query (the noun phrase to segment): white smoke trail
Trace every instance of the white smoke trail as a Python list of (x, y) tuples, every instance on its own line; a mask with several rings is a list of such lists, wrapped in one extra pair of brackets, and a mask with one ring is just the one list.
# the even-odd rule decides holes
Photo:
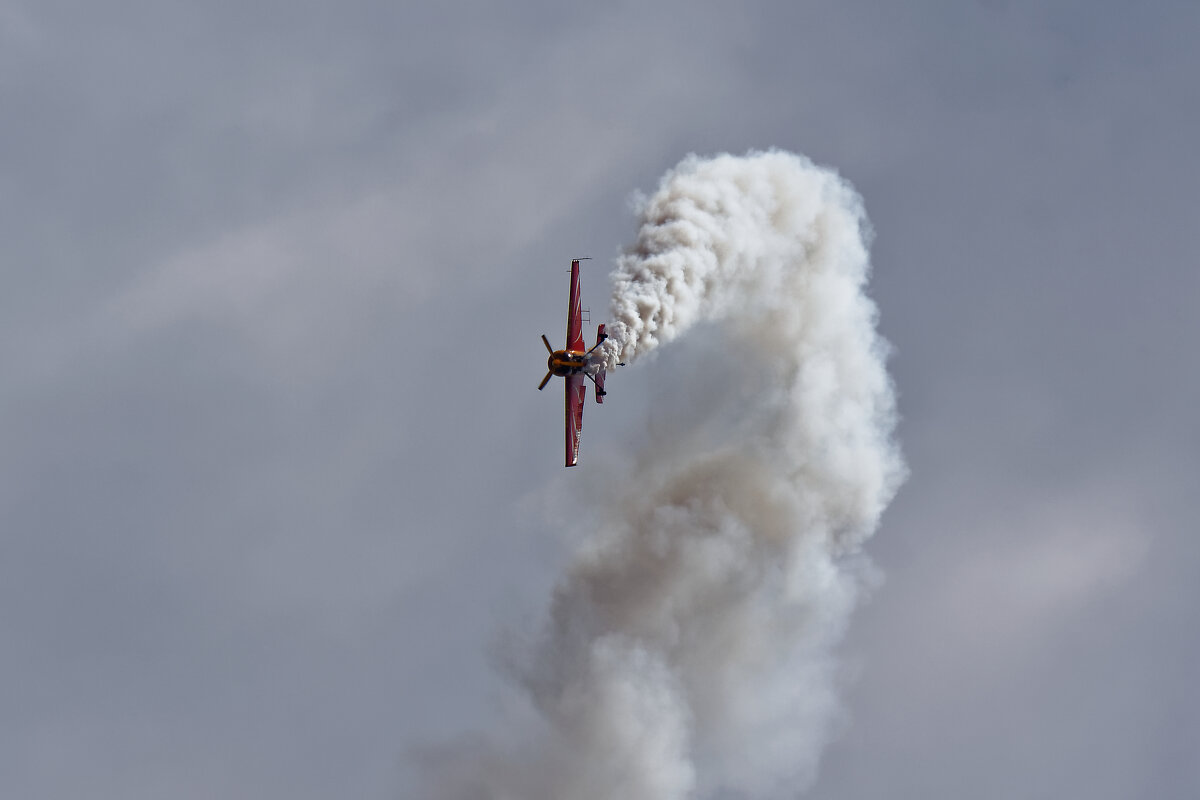
[(862, 292), (869, 273), (865, 219), (859, 197), (844, 180), (795, 154), (769, 152), (682, 161), (644, 203), (638, 241), (617, 263), (606, 359), (634, 361), (701, 323), (710, 323), (712, 356), (700, 377), (682, 382), (689, 393), (714, 385), (717, 403), (682, 404), (691, 416), (637, 454), (617, 496), (597, 512), (597, 530), (557, 588), (545, 636), (529, 660), (523, 681), (552, 735), (521, 764), (491, 769), (457, 794), (441, 783), (443, 797), (665, 800), (688, 798), (793, 796), (810, 783), (836, 711), (832, 649), (843, 631), (861, 581), (845, 561), (872, 532), (905, 471), (893, 441), (894, 399), (885, 367), (886, 346), (875, 331), (876, 308)]

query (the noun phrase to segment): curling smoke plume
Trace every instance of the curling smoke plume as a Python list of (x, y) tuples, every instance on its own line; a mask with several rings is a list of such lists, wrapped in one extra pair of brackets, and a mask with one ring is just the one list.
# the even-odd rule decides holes
[(862, 583), (851, 557), (875, 528), (905, 471), (893, 438), (893, 393), (885, 368), (886, 345), (875, 332), (876, 308), (863, 292), (869, 271), (866, 222), (858, 194), (839, 176), (791, 153), (773, 152), (684, 159), (642, 203), (639, 237), (616, 264), (606, 360), (634, 362), (700, 326), (706, 360), (698, 373), (676, 381), (681, 416), (630, 458), (618, 489), (594, 513), (594, 531), (555, 591), (547, 627), (520, 674), (541, 727), (523, 745), (441, 753), (433, 782), (434, 797), (658, 800), (791, 797), (812, 783), (819, 755), (838, 713), (833, 655)]

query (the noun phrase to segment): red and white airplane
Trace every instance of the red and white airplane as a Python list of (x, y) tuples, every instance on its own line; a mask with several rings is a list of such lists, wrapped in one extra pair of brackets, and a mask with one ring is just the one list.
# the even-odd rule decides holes
[(554, 351), (544, 333), (541, 338), (550, 354), (547, 363), (548, 371), (538, 387), (539, 391), (556, 375), (565, 378), (565, 413), (566, 467), (577, 465), (586, 393), (586, 379), (592, 380), (596, 387), (596, 403), (602, 403), (605, 395), (604, 385), (606, 372), (602, 361), (590, 359), (592, 353), (607, 337), (604, 324), (598, 325), (596, 342), (591, 349), (587, 349), (582, 332), (582, 312), (580, 292), (580, 259), (576, 259), (571, 262), (570, 292), (567, 321), (566, 348)]

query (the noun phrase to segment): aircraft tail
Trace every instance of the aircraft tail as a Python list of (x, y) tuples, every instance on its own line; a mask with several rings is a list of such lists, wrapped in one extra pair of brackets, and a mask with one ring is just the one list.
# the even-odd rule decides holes
[[(604, 386), (606, 370), (602, 367), (594, 376), (596, 388), (595, 398), (598, 404), (602, 404), (605, 393)], [(596, 345), (598, 345), (607, 338), (604, 324), (599, 324), (597, 328), (597, 334)]]

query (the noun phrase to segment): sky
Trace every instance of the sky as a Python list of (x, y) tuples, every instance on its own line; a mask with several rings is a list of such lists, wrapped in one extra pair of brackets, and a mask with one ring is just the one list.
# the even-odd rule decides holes
[(554, 586), (581, 543), (574, 497), (601, 483), (676, 406), (670, 376), (705, 355), (685, 344), (610, 376), (605, 406), (587, 408), (580, 468), (563, 472), (560, 398), (534, 390), (545, 368), (540, 333), (561, 340), (569, 259), (587, 254), (582, 290), (595, 322), (603, 321), (614, 259), (636, 234), (635, 199), (684, 157), (781, 147), (836, 170), (860, 191), (873, 229), (871, 295), (889, 343), (908, 477), (865, 550), (878, 576), (838, 648), (841, 713), (809, 797), (1196, 797), (1200, 792), (1199, 632), (1192, 615), (1200, 600), (1197, 260), (1200, 8), (1188, 2), (808, 2), (602, 4), (313, 2), (0, 2), (0, 562), (0, 791), (11, 798), (406, 797), (414, 791), (414, 752), (504, 727), (517, 693), (502, 667), (507, 647), (539, 630)]

